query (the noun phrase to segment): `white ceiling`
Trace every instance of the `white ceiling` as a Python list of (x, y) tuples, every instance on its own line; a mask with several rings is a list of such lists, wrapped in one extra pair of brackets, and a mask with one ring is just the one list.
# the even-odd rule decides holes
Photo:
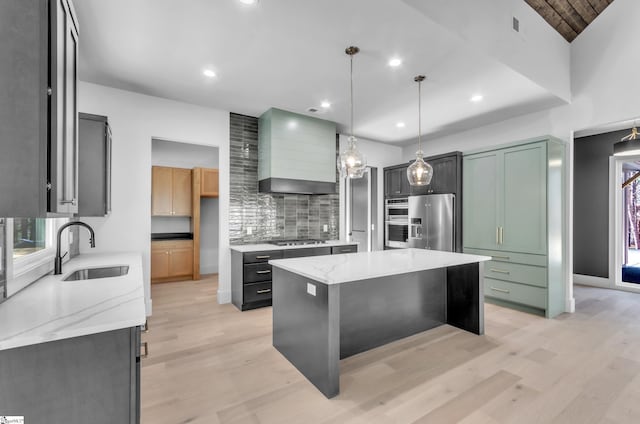
[[(511, 68), (477, 51), (400, 0), (263, 0), (255, 7), (249, 7), (236, 0), (73, 0), (80, 21), (80, 78), (85, 81), (259, 117), (270, 106), (301, 113), (327, 99), (333, 106), (319, 117), (337, 122), (342, 133), (348, 131), (349, 113), (349, 60), (343, 49), (354, 44), (362, 50), (354, 59), (355, 111), (355, 135), (365, 138), (399, 144), (411, 142), (417, 134), (417, 85), (412, 80), (416, 74), (425, 74), (428, 80), (423, 84), (423, 133), (431, 137), (453, 133), (559, 104), (561, 100)], [(386, 62), (395, 55), (405, 61), (400, 68), (390, 68)], [(203, 76), (201, 71), (209, 66), (218, 74), (213, 80)], [(476, 93), (484, 94), (483, 102), (473, 103), (468, 100)], [(405, 128), (396, 128), (398, 120), (407, 123)]]

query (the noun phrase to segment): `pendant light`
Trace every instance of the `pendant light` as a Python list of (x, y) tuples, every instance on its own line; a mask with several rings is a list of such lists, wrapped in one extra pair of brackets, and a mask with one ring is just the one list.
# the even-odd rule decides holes
[(352, 46), (346, 49), (345, 53), (350, 56), (350, 135), (348, 138), (348, 145), (345, 151), (341, 153), (337, 160), (337, 167), (340, 173), (341, 178), (360, 178), (363, 176), (367, 166), (365, 157), (357, 148), (356, 144), (357, 140), (353, 133), (353, 56), (359, 52), (359, 48)]
[(614, 144), (614, 156), (625, 156), (640, 155), (640, 140), (638, 140), (638, 131), (636, 126), (634, 125), (630, 134), (622, 138), (621, 141)]
[(416, 153), (416, 159), (407, 169), (407, 177), (411, 186), (424, 186), (430, 184), (433, 174), (433, 170), (432, 166), (423, 160), (423, 152), (421, 146), (421, 84), (426, 77), (422, 75), (418, 75), (413, 80), (418, 83), (418, 150)]

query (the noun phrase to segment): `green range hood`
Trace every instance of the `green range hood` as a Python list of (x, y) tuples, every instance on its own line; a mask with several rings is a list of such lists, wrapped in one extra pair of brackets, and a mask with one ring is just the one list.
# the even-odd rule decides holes
[(265, 193), (328, 194), (337, 193), (336, 174), (336, 123), (274, 108), (271, 108), (259, 117), (258, 168), (259, 191)]

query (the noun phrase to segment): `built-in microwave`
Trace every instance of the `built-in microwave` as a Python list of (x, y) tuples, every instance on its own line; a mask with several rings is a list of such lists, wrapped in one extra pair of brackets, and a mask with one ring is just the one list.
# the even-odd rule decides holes
[(396, 198), (394, 199), (387, 199), (385, 202), (385, 247), (396, 248), (404, 248), (408, 247), (408, 231), (409, 227), (408, 222), (408, 198)]

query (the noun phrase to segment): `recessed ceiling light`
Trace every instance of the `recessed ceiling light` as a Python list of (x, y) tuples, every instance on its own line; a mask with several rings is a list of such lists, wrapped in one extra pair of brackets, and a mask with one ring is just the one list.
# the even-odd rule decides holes
[(479, 94), (475, 94), (477, 95), (473, 95), (470, 99), (471, 102), (475, 102), (475, 103), (479, 102), (483, 100), (483, 95)]
[(327, 109), (325, 108), (329, 108), (331, 107), (331, 103), (330, 102), (325, 100), (321, 102), (321, 107)]
[(402, 60), (399, 58), (393, 58), (389, 60), (388, 65), (392, 67), (397, 67), (401, 65), (402, 64)]
[(204, 71), (203, 69), (203, 75), (204, 75), (208, 77), (212, 78), (216, 76), (216, 74), (213, 70), (209, 69), (205, 69)]
[(397, 124), (396, 122), (396, 127), (399, 128), (403, 128), (407, 125), (403, 122), (398, 122)]
[(240, 2), (241, 3), (247, 5), (254, 5), (258, 3), (258, 0), (239, 0)]

